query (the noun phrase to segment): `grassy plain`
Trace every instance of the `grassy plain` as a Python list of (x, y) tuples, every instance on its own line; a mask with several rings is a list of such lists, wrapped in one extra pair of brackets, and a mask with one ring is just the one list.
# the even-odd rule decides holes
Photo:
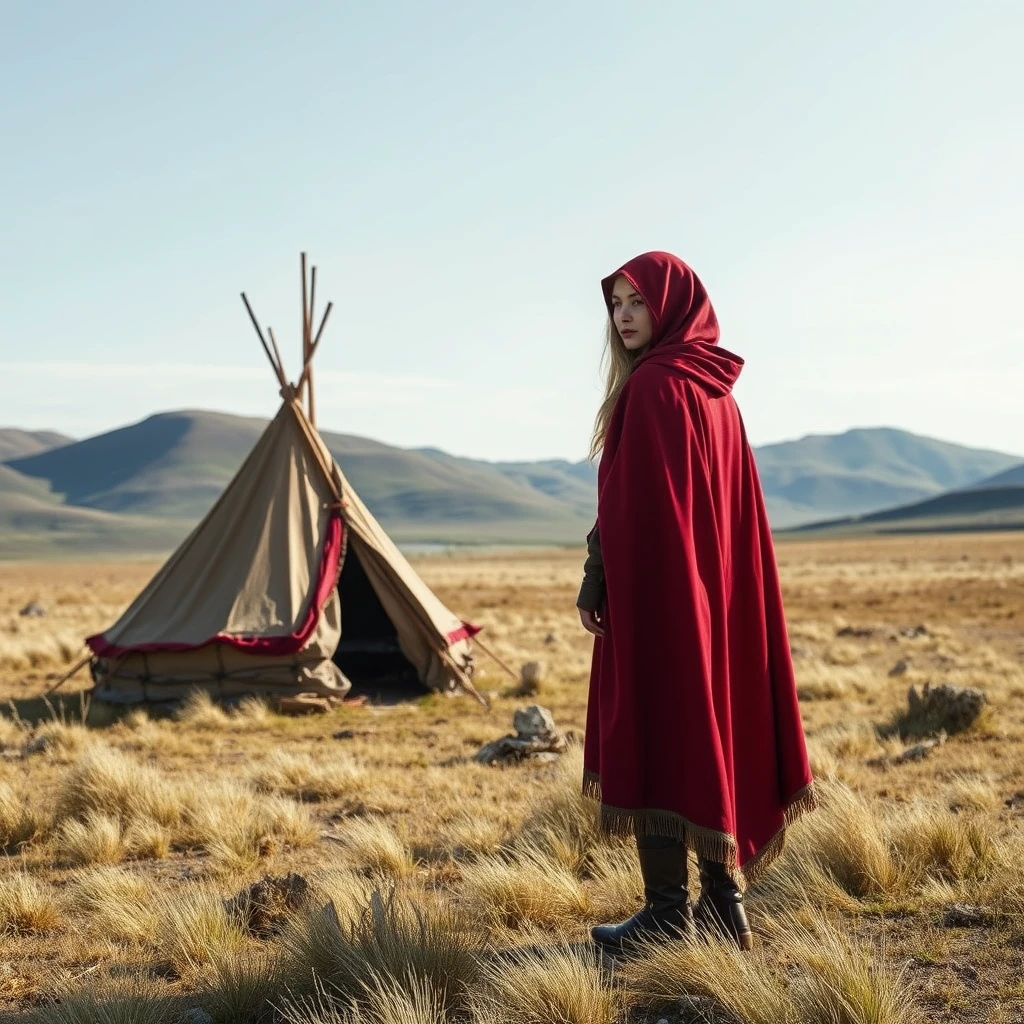
[[(925, 1021), (1010, 1023), (1024, 1017), (1024, 533), (784, 542), (778, 549), (807, 734), (826, 805), (791, 831), (787, 852), (747, 899), (760, 941), (746, 957), (725, 946), (673, 944), (611, 974), (595, 964), (584, 941), (591, 923), (628, 916), (639, 904), (639, 879), (629, 845), (596, 834), (590, 806), (578, 798), (579, 752), (552, 763), (490, 769), (472, 761), (481, 744), (510, 731), (512, 711), (534, 700), (551, 709), (561, 729), (583, 732), (590, 645), (572, 609), (582, 555), (574, 550), (425, 558), (417, 566), (451, 608), (482, 625), (496, 653), (513, 665), (540, 659), (546, 668), (538, 696), (526, 699), (481, 655), (478, 683), (494, 697), (489, 714), (471, 701), (430, 696), (406, 705), (343, 709), (326, 717), (284, 718), (253, 702), (229, 714), (201, 699), (162, 720), (137, 709), (115, 722), (79, 724), (87, 701), (73, 680), (49, 707), (35, 699), (79, 653), (82, 636), (108, 625), (154, 571), (154, 564), (0, 564), (0, 700), (8, 701), (0, 730), (0, 1018), (55, 1022), (180, 1020), (199, 1006), (215, 1021), (373, 1024), (682, 1021), (901, 1024)], [(927, 681), (982, 687), (991, 703), (978, 724), (917, 761), (896, 761), (907, 742), (884, 729), (906, 705), (907, 686)], [(256, 880), (300, 874), (278, 915), (230, 900)], [(48, 612), (40, 618), (18, 614), (33, 600)]]

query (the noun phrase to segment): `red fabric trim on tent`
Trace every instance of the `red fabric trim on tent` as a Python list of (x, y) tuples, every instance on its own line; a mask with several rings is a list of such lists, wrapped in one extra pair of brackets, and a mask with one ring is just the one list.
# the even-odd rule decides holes
[(318, 623), (324, 606), (337, 583), (339, 561), (341, 556), (344, 528), (340, 514), (334, 514), (328, 522), (323, 553), (318, 569), (313, 596), (305, 616), (293, 634), (274, 636), (241, 636), (221, 633), (199, 643), (154, 642), (124, 647), (108, 642), (103, 634), (87, 637), (86, 642), (96, 656), (110, 658), (136, 652), (181, 651), (193, 650), (217, 642), (251, 653), (272, 656), (284, 656), (300, 650), (311, 637)]
[(483, 628), (469, 623), (463, 622), (461, 628), (451, 631), (446, 638), (449, 646), (465, 639), (469, 639), (481, 632)]

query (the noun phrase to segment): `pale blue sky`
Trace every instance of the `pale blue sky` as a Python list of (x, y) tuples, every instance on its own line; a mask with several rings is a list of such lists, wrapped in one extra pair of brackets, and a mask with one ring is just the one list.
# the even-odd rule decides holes
[(755, 443), (861, 426), (892, 425), (952, 440), (1024, 453), (1024, 314), (1021, 303), (1024, 232), (1024, 6), (1015, 0), (800, 2), (418, 2), (81, 3), (5, 3), (0, 49), (0, 425), (58, 429), (81, 436), (183, 406), (271, 415), (276, 391), (237, 294), (244, 288), (298, 370), (298, 251), (306, 247), (320, 268), (319, 295), (337, 303), (317, 363), (321, 427), (488, 458), (582, 457), (598, 396), (602, 320), (598, 278), (639, 251), (666, 247), (690, 262), (705, 281), (723, 326), (723, 343), (748, 359), (737, 393)]

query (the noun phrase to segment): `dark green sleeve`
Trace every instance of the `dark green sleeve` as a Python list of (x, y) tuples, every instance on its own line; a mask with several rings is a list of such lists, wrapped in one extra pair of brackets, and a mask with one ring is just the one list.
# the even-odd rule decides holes
[(579, 610), (597, 612), (604, 600), (605, 594), (605, 580), (598, 527), (596, 523), (587, 538), (588, 555), (584, 565), (584, 577), (576, 604)]

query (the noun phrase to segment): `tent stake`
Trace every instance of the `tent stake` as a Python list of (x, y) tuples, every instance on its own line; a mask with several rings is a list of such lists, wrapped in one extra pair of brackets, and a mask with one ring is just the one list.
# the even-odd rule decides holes
[(45, 696), (47, 697), (51, 695), (76, 674), (91, 661), (92, 656), (91, 652), (82, 659), (56, 683), (46, 691)]

